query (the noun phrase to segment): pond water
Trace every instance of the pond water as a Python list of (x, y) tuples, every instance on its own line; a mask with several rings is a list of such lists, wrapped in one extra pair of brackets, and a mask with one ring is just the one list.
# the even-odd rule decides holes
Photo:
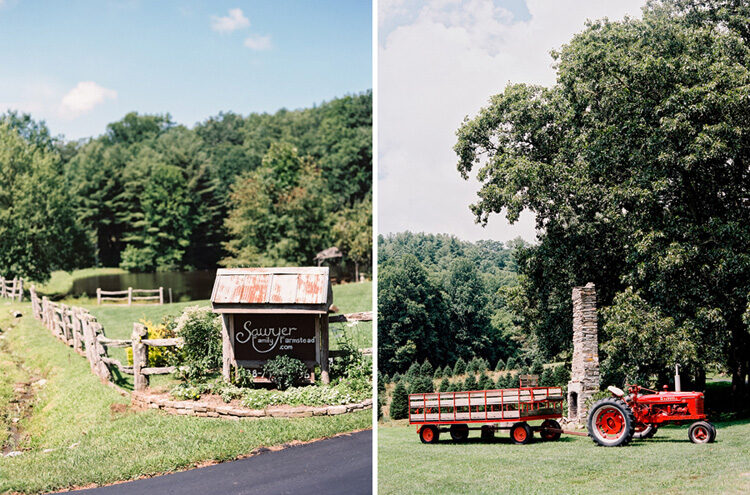
[(180, 272), (132, 273), (92, 276), (74, 280), (72, 295), (77, 297), (85, 294), (91, 297), (96, 297), (96, 288), (107, 291), (127, 290), (129, 286), (136, 289), (156, 289), (164, 287), (165, 302), (169, 302), (169, 289), (172, 288), (172, 298), (173, 302), (193, 300), (209, 299), (212, 291), (216, 270), (201, 270), (203, 271)]

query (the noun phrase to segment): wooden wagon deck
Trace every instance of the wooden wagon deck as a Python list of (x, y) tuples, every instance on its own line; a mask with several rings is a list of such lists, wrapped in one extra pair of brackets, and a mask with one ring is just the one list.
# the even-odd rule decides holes
[(476, 391), (415, 394), (409, 395), (409, 419), (411, 424), (438, 423), (446, 424), (472, 422), (494, 422), (558, 418), (562, 416), (563, 394), (561, 387), (527, 387), (521, 388)]

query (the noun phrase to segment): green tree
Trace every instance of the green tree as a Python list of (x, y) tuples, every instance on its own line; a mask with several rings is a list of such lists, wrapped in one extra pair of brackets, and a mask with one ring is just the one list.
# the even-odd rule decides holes
[(420, 374), (424, 376), (431, 376), (435, 373), (434, 372), (433, 368), (429, 360), (425, 360), (421, 367), (420, 368)]
[(448, 378), (444, 377), (441, 381), (439, 385), (439, 389), (437, 389), (441, 392), (448, 392), (450, 388), (451, 384)]
[(369, 194), (366, 199), (357, 202), (351, 207), (340, 211), (333, 225), (333, 235), (334, 241), (347, 257), (355, 262), (355, 280), (359, 281), (360, 275), (359, 268), (362, 263), (372, 263), (372, 198)]
[(438, 366), (435, 370), (433, 377), (435, 379), (439, 379), (443, 377), (444, 375), (443, 370), (442, 368)]
[(408, 403), (408, 394), (402, 382), (399, 382), (396, 386), (394, 390), (390, 406), (390, 418), (394, 420), (403, 419), (408, 417), (409, 406)]
[(482, 374), (479, 379), (477, 385), (479, 390), (485, 390), (494, 388), (493, 385), (494, 385), (492, 380), (487, 374), (483, 373)]
[(32, 137), (45, 132), (43, 125), (34, 123), (31, 119), (21, 118), (19, 123), (4, 117), (0, 119), (0, 262), (5, 277), (20, 277), (40, 281), (46, 280), (52, 270), (60, 269), (69, 270), (89, 263), (91, 250), (87, 236), (76, 221), (71, 198), (64, 182), (60, 180), (62, 170), (60, 158), (56, 151), (48, 146), (37, 144), (44, 139)]
[(417, 259), (412, 256), (404, 256), (398, 264), (384, 267), (380, 270), (378, 289), (378, 352), (379, 364), (385, 372), (404, 371), (411, 363), (427, 359), (436, 363), (445, 362), (446, 348), (450, 343), (440, 335), (441, 318), (444, 313), (444, 303), (440, 292), (432, 283)]
[(700, 360), (690, 375), (702, 386), (706, 364), (717, 360), (731, 370), (736, 407), (744, 403), (750, 352), (750, 333), (742, 318), (750, 291), (750, 261), (746, 247), (750, 239), (750, 208), (746, 167), (750, 150), (744, 137), (750, 130), (749, 107), (743, 103), (750, 86), (750, 39), (747, 34), (750, 13), (743, 3), (730, 0), (662, 0), (648, 3), (640, 20), (594, 21), (555, 54), (558, 81), (552, 88), (511, 84), (472, 120), (467, 120), (458, 131), (459, 170), (466, 179), (481, 157), (479, 201), (471, 207), (478, 221), (485, 223), (491, 214), (503, 212), (514, 223), (523, 209), (534, 212), (539, 229), (538, 246), (523, 249), (518, 258), (524, 297), (523, 323), (536, 337), (548, 357), (571, 347), (570, 287), (592, 281), (597, 285), (600, 304), (606, 308), (629, 286), (657, 313), (674, 320), (676, 328), (690, 328), (691, 344), (701, 348)]
[(460, 356), (457, 361), (455, 363), (453, 370), (453, 375), (456, 376), (462, 375), (467, 372), (466, 371), (467, 366), (465, 362)]
[(478, 386), (477, 382), (474, 375), (473, 374), (469, 374), (463, 383), (463, 386), (464, 390), (468, 391), (477, 390)]
[(518, 367), (517, 361), (516, 361), (515, 357), (510, 357), (507, 361), (506, 367), (506, 371), (512, 371), (517, 369)]
[(453, 376), (453, 372), (452, 368), (448, 365), (446, 364), (443, 371), (443, 376), (447, 377), (449, 378)]
[(494, 369), (496, 371), (501, 371), (505, 369), (505, 364), (502, 359), (501, 357), (500, 359), (498, 359), (497, 363)]
[(418, 362), (414, 362), (408, 369), (405, 375), (406, 378), (410, 383), (414, 381), (417, 377), (421, 376), (421, 367)]
[(410, 393), (430, 393), (434, 392), (434, 384), (431, 377), (422, 375), (423, 376), (417, 376), (410, 386)]

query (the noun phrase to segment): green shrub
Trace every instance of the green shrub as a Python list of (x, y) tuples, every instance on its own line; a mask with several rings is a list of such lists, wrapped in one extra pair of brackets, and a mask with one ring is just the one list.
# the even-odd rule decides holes
[(466, 373), (466, 363), (463, 359), (459, 357), (459, 358), (456, 362), (453, 368), (453, 375), (457, 376)]
[(545, 368), (540, 377), (539, 384), (541, 386), (554, 386), (554, 376), (553, 372), (551, 368)]
[(254, 384), (252, 373), (247, 369), (243, 367), (239, 366), (234, 369), (234, 373), (232, 375), (232, 384), (237, 387), (244, 388), (252, 388)]
[(530, 374), (540, 376), (542, 375), (544, 371), (544, 367), (542, 361), (540, 360), (535, 360), (532, 364), (530, 370)]
[(180, 371), (183, 379), (192, 380), (212, 374), (221, 367), (222, 355), (221, 318), (215, 315), (209, 307), (192, 306), (185, 309), (181, 315), (173, 322), (175, 335), (184, 339), (184, 345), (179, 349), (178, 362), (185, 368)]
[[(148, 367), (163, 367), (174, 361), (178, 351), (173, 347), (166, 347), (148, 346)], [(144, 325), (146, 329), (146, 339), (161, 339), (174, 337), (175, 334), (170, 324), (169, 318), (165, 317), (161, 324), (155, 324), (149, 320), (140, 320), (140, 323)], [(126, 349), (126, 356), (129, 365), (133, 366), (133, 354), (131, 346)]]
[(200, 399), (201, 393), (199, 388), (193, 385), (186, 383), (180, 383), (170, 391), (170, 395), (174, 398), (178, 400), (195, 400)]
[(292, 387), (284, 391), (261, 389), (246, 389), (242, 391), (242, 405), (253, 409), (263, 409), (270, 406), (283, 405), (299, 406), (300, 405), (315, 406), (348, 404), (362, 401), (367, 398), (371, 397), (371, 390), (364, 394), (354, 391), (344, 384), (337, 384), (329, 386), (314, 386)]
[(390, 417), (395, 420), (400, 419), (408, 418), (408, 394), (402, 383), (399, 383), (394, 390), (390, 408)]
[(330, 368), (330, 372), (331, 378), (336, 378), (345, 376), (348, 368), (353, 365), (359, 364), (362, 359), (362, 354), (347, 330), (344, 326), (342, 330), (338, 332), (337, 341), (338, 349), (337, 356), (333, 358)]
[(274, 359), (267, 361), (263, 368), (264, 376), (268, 377), (277, 387), (281, 392), (294, 385), (305, 377), (306, 369), (305, 364), (301, 361), (286, 355), (277, 355)]
[(385, 392), (386, 388), (385, 376), (383, 375), (378, 371), (377, 384), (377, 391), (380, 393)]
[(553, 385), (563, 387), (567, 385), (570, 380), (570, 367), (568, 364), (564, 364), (555, 367), (553, 373)]

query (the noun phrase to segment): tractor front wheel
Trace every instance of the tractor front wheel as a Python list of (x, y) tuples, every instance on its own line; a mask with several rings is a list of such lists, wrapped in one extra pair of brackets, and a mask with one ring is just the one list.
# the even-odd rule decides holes
[(714, 441), (716, 433), (715, 429), (711, 423), (704, 421), (697, 421), (691, 425), (688, 431), (689, 439), (694, 443), (699, 444), (710, 443)]
[(631, 409), (623, 400), (616, 398), (606, 398), (598, 401), (591, 407), (587, 423), (589, 435), (597, 445), (610, 447), (627, 445), (632, 439), (634, 434), (635, 418)]
[(467, 424), (453, 424), (450, 428), (450, 435), (453, 440), (457, 442), (465, 441), (468, 437), (469, 433), (469, 429)]
[(551, 419), (547, 419), (542, 423), (541, 428), (540, 435), (543, 440), (548, 441), (552, 441), (559, 440), (561, 436), (561, 429), (560, 424), (556, 421)]
[(514, 424), (511, 428), (510, 432), (511, 440), (516, 444), (528, 444), (531, 440), (533, 436), (533, 431), (529, 425), (525, 422), (519, 422)]
[(429, 444), (433, 444), (438, 442), (439, 436), (439, 431), (437, 427), (430, 425), (426, 425), (421, 428), (419, 432), (420, 439), (422, 443)]

